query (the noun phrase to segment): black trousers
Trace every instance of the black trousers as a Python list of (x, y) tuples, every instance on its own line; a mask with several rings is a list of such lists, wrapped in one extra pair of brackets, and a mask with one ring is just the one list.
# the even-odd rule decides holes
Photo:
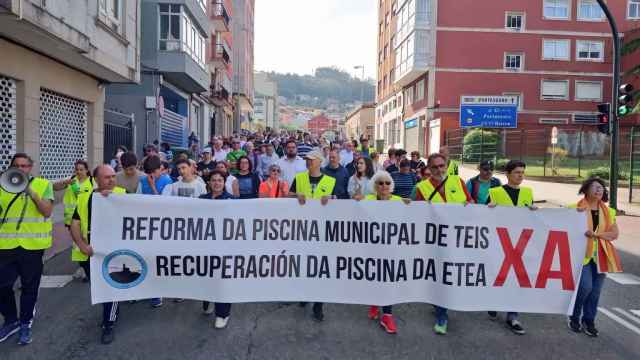
[[(119, 302), (109, 302), (107, 303), (103, 303), (103, 314), (102, 327), (112, 327), (117, 320), (119, 313)], [(84, 270), (86, 275), (90, 280), (90, 263), (87, 259), (87, 261), (82, 261), (78, 263)]]
[[(216, 303), (214, 304), (215, 308), (215, 315), (218, 317), (226, 318), (230, 316), (231, 307), (232, 303)], [(210, 302), (204, 301), (202, 302), (203, 310), (205, 310), (210, 306)]]
[[(20, 324), (25, 324), (31, 326), (36, 310), (36, 306), (41, 278), (43, 269), (43, 258), (44, 250), (27, 250), (19, 246), (18, 248), (6, 250), (0, 250), (0, 312), (3, 316), (6, 323), (12, 323), (20, 320)], [(14, 284), (19, 277), (21, 281), (20, 310), (20, 317), (18, 320), (18, 313), (15, 295), (13, 289)]]

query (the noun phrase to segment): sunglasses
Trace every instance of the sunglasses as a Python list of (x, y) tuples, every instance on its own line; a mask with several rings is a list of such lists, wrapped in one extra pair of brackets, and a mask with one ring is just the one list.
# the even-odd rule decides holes
[(448, 166), (445, 164), (442, 164), (438, 165), (434, 165), (429, 168), (436, 169), (441, 168), (445, 168)]
[(391, 184), (391, 182), (389, 181), (378, 181), (376, 184), (380, 186), (385, 185), (390, 186)]
[(278, 173), (282, 172), (281, 171), (280, 169), (272, 169), (271, 172)]

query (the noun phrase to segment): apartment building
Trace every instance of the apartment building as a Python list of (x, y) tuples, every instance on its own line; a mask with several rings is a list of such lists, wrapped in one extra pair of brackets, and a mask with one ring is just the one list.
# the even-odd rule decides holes
[(255, 96), (254, 105), (254, 114), (256, 122), (261, 122), (265, 126), (274, 129), (279, 129), (279, 111), (278, 88), (277, 83), (271, 79), (268, 73), (264, 72), (255, 72), (254, 77)]
[(140, 53), (138, 32), (139, 22), (139, 3), (135, 1), (96, 0), (82, 1), (30, 1), (0, 0), (0, 97), (0, 170), (5, 170), (15, 152), (27, 152), (35, 161), (34, 172), (51, 180), (69, 177), (72, 173), (76, 159), (87, 159), (92, 167), (103, 161), (103, 139), (105, 86), (110, 83), (135, 83), (140, 81), (139, 57)]
[(106, 100), (108, 108), (134, 114), (137, 144), (136, 152), (140, 153), (143, 145), (155, 142), (167, 143), (174, 147), (182, 148), (187, 146), (189, 136), (193, 133), (202, 141), (210, 131), (210, 119), (206, 108), (207, 100), (204, 94), (210, 87), (210, 75), (207, 63), (207, 44), (210, 32), (207, 0), (177, 0), (170, 2), (159, 0), (141, 0), (141, 51), (140, 60), (142, 77), (140, 85), (130, 85), (114, 84), (108, 86)]
[(233, 0), (233, 12), (234, 14), (232, 35), (233, 37), (233, 87), (234, 115), (234, 131), (238, 131), (242, 128), (251, 128), (251, 123), (253, 119), (253, 112), (254, 90), (253, 80), (254, 70), (254, 22), (255, 0)]
[(363, 138), (372, 140), (374, 136), (375, 118), (375, 104), (369, 103), (371, 104), (363, 104), (346, 115), (344, 125), (347, 138), (352, 139), (359, 140)]
[(211, 25), (211, 36), (208, 47), (209, 51), (209, 68), (211, 76), (211, 84), (209, 98), (212, 106), (210, 108), (212, 122), (210, 135), (219, 135), (228, 136), (233, 133), (233, 100), (232, 96), (233, 92), (233, 67), (232, 58), (233, 40), (232, 31), (233, 5), (231, 0), (212, 0), (209, 10)]
[[(399, 114), (392, 115), (402, 124), (390, 134), (382, 130), (387, 146), (399, 138), (407, 148), (418, 146), (428, 152), (436, 151), (443, 143), (445, 130), (459, 128), (459, 108), (461, 95), (510, 95), (519, 98), (518, 129), (537, 129), (550, 127), (571, 128), (593, 125), (597, 118), (597, 103), (611, 102), (612, 51), (609, 26), (596, 0), (520, 0), (485, 2), (469, 0), (398, 0), (393, 5), (396, 22), (394, 37), (395, 57), (394, 83), (403, 90)], [(629, 32), (640, 24), (640, 0), (608, 1), (621, 32)], [(379, 128), (384, 122), (384, 111), (376, 113)]]

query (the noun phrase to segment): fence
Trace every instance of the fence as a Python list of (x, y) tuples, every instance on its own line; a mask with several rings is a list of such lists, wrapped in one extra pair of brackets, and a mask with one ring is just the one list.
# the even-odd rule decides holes
[(640, 129), (633, 127), (630, 132), (629, 157), (630, 158), (629, 165), (629, 194), (628, 199), (629, 203), (640, 200), (640, 196), (638, 196), (638, 189), (634, 189), (634, 186), (637, 186), (640, 182)]
[(113, 157), (118, 146), (125, 146), (127, 149), (135, 151), (136, 147), (134, 114), (127, 114), (113, 110), (105, 109), (104, 115), (104, 143), (103, 162), (109, 162), (112, 157)]
[[(458, 129), (448, 130), (445, 134), (445, 143), (448, 147), (452, 158), (458, 159), (463, 163), (477, 163), (483, 160), (494, 160), (499, 167), (509, 159), (520, 159), (527, 163), (527, 174), (531, 176), (544, 176), (566, 178), (585, 178), (591, 175), (597, 175), (604, 178), (609, 178), (609, 166), (610, 138), (589, 125), (576, 129), (559, 129), (557, 145), (551, 143), (551, 128), (531, 130), (517, 129), (482, 130), (478, 129)], [(620, 132), (620, 156), (619, 161), (620, 179), (633, 185), (640, 185), (640, 128), (623, 128)]]

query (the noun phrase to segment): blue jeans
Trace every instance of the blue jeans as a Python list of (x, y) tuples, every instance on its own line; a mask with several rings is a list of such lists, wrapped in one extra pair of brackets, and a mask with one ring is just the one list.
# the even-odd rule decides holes
[(582, 314), (582, 321), (588, 324), (593, 324), (597, 313), (597, 309), (600, 295), (603, 284), (606, 277), (605, 273), (598, 273), (596, 264), (592, 259), (588, 264), (583, 266), (581, 279), (576, 297), (573, 313), (571, 317), (571, 321), (579, 322)]
[(436, 319), (437, 324), (441, 325), (448, 321), (448, 309), (440, 306), (434, 305), (435, 309)]

